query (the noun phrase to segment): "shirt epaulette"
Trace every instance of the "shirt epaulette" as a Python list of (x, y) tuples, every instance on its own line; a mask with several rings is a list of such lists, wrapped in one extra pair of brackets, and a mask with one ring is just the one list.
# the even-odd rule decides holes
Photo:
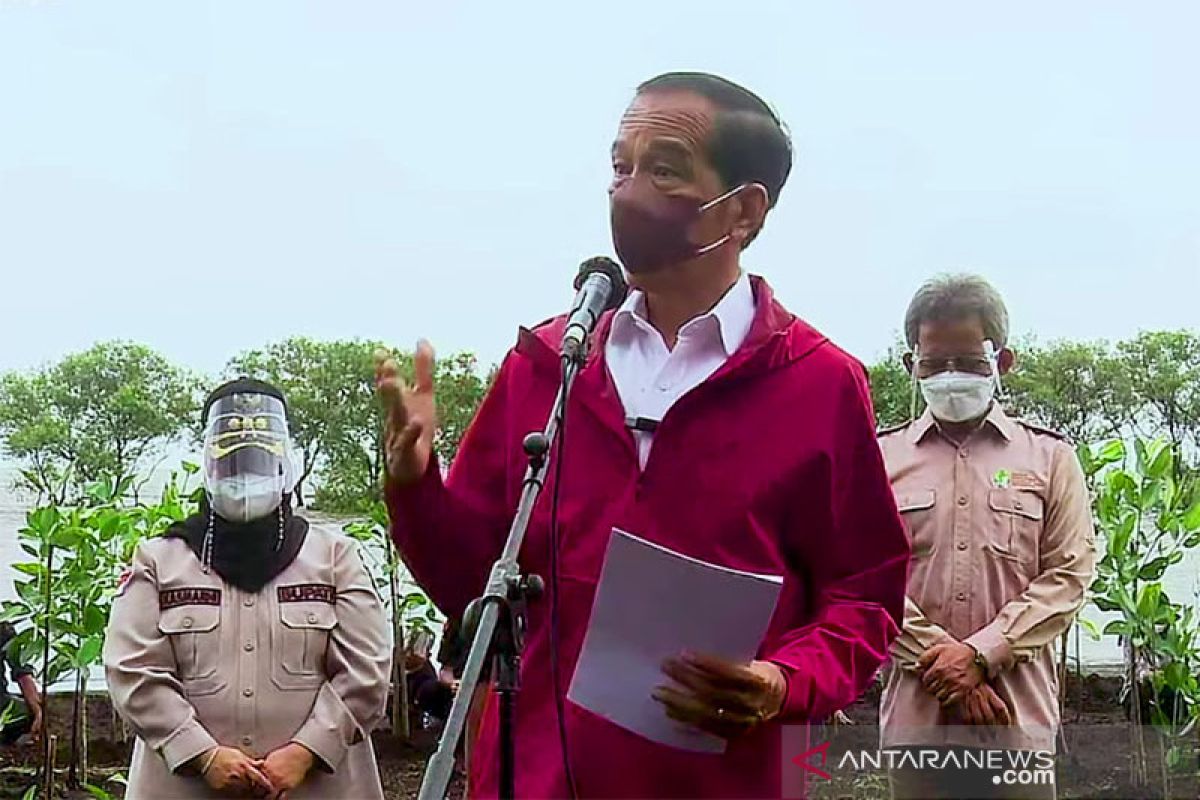
[(876, 433), (878, 439), (879, 438), (901, 431), (909, 427), (912, 423), (912, 420), (895, 425), (878, 429)]
[(1068, 437), (1065, 434), (1024, 419), (1017, 418), (1013, 421), (1036, 433), (1047, 435), (1058, 440), (1067, 441)]

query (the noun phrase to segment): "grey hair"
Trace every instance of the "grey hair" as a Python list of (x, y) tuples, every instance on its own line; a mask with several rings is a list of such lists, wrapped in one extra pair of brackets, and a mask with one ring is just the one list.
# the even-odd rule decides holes
[(976, 316), (980, 319), (985, 338), (990, 339), (998, 350), (1006, 346), (1009, 332), (1009, 319), (1007, 309), (999, 292), (983, 277), (971, 274), (937, 275), (923, 284), (913, 296), (905, 315), (905, 336), (909, 348), (916, 348), (921, 324), (928, 322), (953, 322)]

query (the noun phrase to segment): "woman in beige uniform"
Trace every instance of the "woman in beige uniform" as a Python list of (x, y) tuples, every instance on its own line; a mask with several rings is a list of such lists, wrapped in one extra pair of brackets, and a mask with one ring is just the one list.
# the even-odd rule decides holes
[(216, 389), (205, 403), (204, 471), (206, 498), (199, 513), (172, 527), (163, 537), (142, 543), (114, 603), (103, 655), (113, 704), (137, 733), (126, 798), (286, 797), (290, 799), (383, 798), (370, 735), (385, 711), (391, 652), (390, 632), (375, 588), (351, 540), (313, 528), (291, 511), (290, 495), (295, 483), (284, 396), (271, 385), (242, 378)]

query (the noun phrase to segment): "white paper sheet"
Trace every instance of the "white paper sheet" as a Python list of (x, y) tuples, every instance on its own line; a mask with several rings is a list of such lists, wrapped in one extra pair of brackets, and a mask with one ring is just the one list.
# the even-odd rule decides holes
[(615, 528), (609, 543), (584, 644), (567, 696), (572, 702), (627, 729), (659, 743), (693, 751), (719, 753), (725, 750), (724, 740), (670, 720), (652, 695), (655, 688), (670, 682), (660, 667), (665, 660), (686, 651), (707, 653), (739, 662), (750, 662), (759, 647), (773, 613), (782, 584), (781, 576), (756, 575), (694, 559)]

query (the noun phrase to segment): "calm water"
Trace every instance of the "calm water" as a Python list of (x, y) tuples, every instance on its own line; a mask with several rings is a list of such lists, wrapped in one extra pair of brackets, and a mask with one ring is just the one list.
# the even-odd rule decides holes
[[(17, 543), (17, 532), (23, 526), (26, 511), (32, 499), (14, 490), (16, 474), (12, 467), (0, 464), (0, 560), (0, 600), (15, 598), (12, 564), (28, 559)], [(1108, 672), (1119, 668), (1122, 654), (1113, 637), (1106, 637), (1097, 643), (1084, 634), (1080, 637), (1079, 647), (1084, 668), (1089, 671)], [(1166, 583), (1168, 591), (1174, 599), (1191, 598), (1194, 603), (1200, 595), (1200, 557), (1194, 552), (1191, 558), (1177, 565), (1167, 574)], [(1089, 604), (1083, 613), (1084, 617), (1093, 621), (1100, 628), (1115, 615), (1102, 613)], [(167, 475), (165, 470), (145, 488), (144, 496), (153, 496)], [(318, 519), (313, 524), (340, 531), (338, 522)], [(1074, 660), (1075, 646), (1074, 639), (1071, 644), (1070, 659)], [(102, 689), (102, 682), (94, 680), (90, 683)]]

